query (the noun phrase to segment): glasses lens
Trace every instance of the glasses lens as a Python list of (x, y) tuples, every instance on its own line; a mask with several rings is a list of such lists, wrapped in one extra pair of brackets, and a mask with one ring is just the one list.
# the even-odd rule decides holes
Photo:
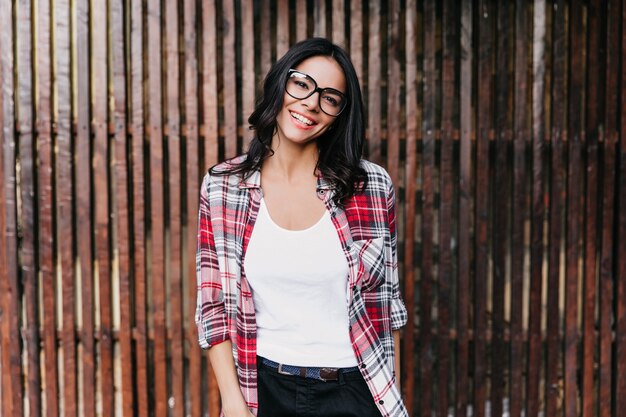
[(309, 77), (304, 74), (293, 72), (289, 76), (286, 87), (287, 93), (293, 97), (298, 99), (302, 99), (306, 98), (312, 94), (315, 90), (316, 86), (313, 80)]
[(344, 97), (336, 91), (330, 90), (323, 90), (320, 99), (320, 106), (323, 111), (328, 114), (334, 116), (338, 115), (342, 111), (345, 106), (346, 101)]

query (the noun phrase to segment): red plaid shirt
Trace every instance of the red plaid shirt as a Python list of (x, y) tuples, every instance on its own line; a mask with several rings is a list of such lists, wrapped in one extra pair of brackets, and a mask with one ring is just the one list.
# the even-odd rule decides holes
[[(367, 189), (347, 200), (343, 208), (336, 206), (332, 200), (332, 186), (322, 178), (318, 178), (318, 195), (324, 202), (339, 236), (349, 267), (349, 329), (353, 349), (362, 374), (382, 415), (386, 417), (409, 416), (395, 383), (394, 366), (394, 344), (392, 331), (401, 327), (407, 322), (407, 313), (400, 296), (397, 269), (395, 203), (394, 187), (385, 169), (364, 160), (361, 165), (368, 174)], [(197, 261), (197, 303), (196, 322), (198, 329), (200, 346), (205, 349), (226, 340), (231, 340), (240, 385), (244, 398), (254, 414), (258, 408), (257, 383), (256, 326), (255, 309), (251, 289), (242, 267), (246, 250), (257, 216), (262, 195), (259, 170), (244, 180), (235, 175), (217, 176), (206, 175), (202, 184), (199, 213)], [(237, 164), (243, 156), (228, 163)]]

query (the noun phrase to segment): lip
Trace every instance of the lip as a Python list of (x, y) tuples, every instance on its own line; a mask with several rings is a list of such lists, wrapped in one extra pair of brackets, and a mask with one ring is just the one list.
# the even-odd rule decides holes
[[(299, 112), (291, 110), (288, 111), (290, 118), (290, 119), (294, 125), (300, 129), (305, 130), (309, 130), (315, 127), (315, 126), (319, 123), (307, 116)], [(308, 125), (304, 123), (303, 123), (294, 117), (293, 117), (292, 113), (294, 113), (313, 121), (313, 125)]]

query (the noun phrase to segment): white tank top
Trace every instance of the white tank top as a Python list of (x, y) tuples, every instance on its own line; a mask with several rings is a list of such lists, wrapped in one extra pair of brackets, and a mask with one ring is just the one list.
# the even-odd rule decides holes
[(327, 210), (317, 223), (304, 230), (293, 231), (282, 228), (273, 222), (264, 201), (261, 200), (260, 210), (246, 252), (244, 262), (245, 273), (252, 289), (257, 321), (257, 354), (280, 363), (301, 366), (349, 367), (357, 365), (349, 335), (349, 322), (347, 304), (348, 266), (337, 232)]

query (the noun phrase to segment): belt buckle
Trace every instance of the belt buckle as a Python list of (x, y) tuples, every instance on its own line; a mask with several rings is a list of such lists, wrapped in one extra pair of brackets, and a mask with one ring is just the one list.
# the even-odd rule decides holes
[(285, 375), (289, 375), (293, 376), (293, 374), (283, 370), (283, 364), (278, 364), (278, 366), (277, 370), (279, 374)]

